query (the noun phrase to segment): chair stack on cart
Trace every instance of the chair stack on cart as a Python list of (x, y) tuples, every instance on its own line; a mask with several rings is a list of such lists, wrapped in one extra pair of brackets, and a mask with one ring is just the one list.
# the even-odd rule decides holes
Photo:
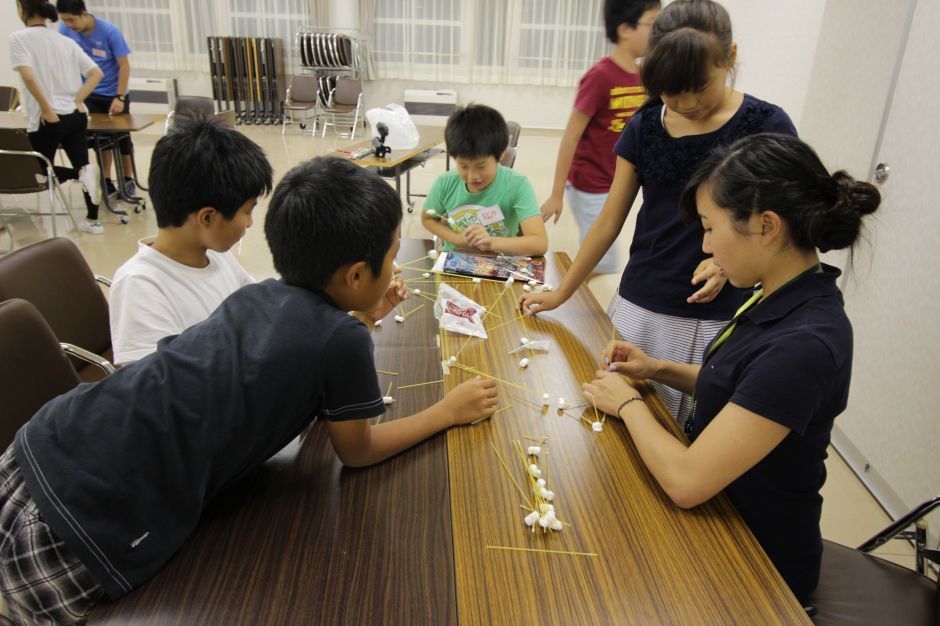
[[(347, 126), (353, 138), (356, 126), (362, 121), (361, 110), (361, 69), (360, 40), (357, 35), (328, 28), (302, 27), (295, 36), (296, 57), (300, 62), (300, 75), (315, 76), (317, 84), (317, 108), (314, 119), (314, 130), (318, 122), (323, 123), (323, 131), (326, 125)], [(343, 122), (337, 122), (337, 116), (342, 116)]]
[(286, 89), (284, 71), (283, 42), (278, 38), (232, 37), (209, 36), (208, 49), (213, 97), (218, 111), (234, 109), (237, 124), (281, 124), (283, 117), (283, 105)]

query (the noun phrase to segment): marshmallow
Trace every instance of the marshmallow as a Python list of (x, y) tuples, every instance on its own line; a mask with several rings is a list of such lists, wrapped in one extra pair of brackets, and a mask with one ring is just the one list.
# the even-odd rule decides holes
[(511, 287), (514, 283), (515, 282), (515, 278), (513, 276), (509, 276), (506, 281), (506, 285), (507, 287)]
[(457, 359), (456, 355), (452, 355), (448, 360), (448, 364), (451, 366), (455, 365), (457, 363)]
[(541, 470), (539, 469), (537, 465), (533, 463), (529, 467), (529, 471), (532, 476), (536, 478), (540, 478), (542, 474)]
[(543, 488), (540, 491), (540, 496), (544, 499), (548, 501), (552, 501), (554, 497), (554, 492)]
[(551, 520), (544, 516), (539, 519), (539, 524), (543, 529), (547, 529), (554, 520)]
[(534, 526), (535, 523), (539, 521), (540, 515), (538, 511), (533, 511), (524, 517), (524, 521), (527, 526)]
[(425, 278), (430, 278), (430, 273), (428, 272), (424, 272), (423, 274), (422, 272), (422, 277)]
[(536, 483), (539, 488), (543, 488), (546, 487), (546, 480), (541, 478), (536, 481)]
[(418, 288), (416, 288), (412, 290), (412, 293), (417, 295), (421, 293), (421, 290)]
[(450, 374), (450, 365), (449, 361), (445, 360), (446, 361), (441, 361), (441, 365), (443, 374), (444, 375), (446, 376)]
[(596, 421), (592, 423), (592, 430), (596, 432), (602, 432), (603, 430), (603, 425), (600, 421)]
[(431, 249), (428, 253), (428, 257), (433, 260), (437, 259), (439, 255), (439, 251), (435, 249)]
[(528, 284), (530, 287), (534, 287), (538, 285), (538, 282), (534, 279), (530, 279), (532, 280), (529, 280)]
[(519, 367), (523, 369), (527, 367), (529, 363), (529, 359), (528, 358), (524, 358), (519, 361)]
[(378, 327), (382, 325), (382, 321), (384, 320), (378, 319), (380, 320), (376, 320), (373, 325), (374, 327)]
[(527, 344), (529, 341), (529, 339), (525, 337), (521, 337), (523, 338), (520, 338), (520, 344), (523, 345)]
[(541, 447), (537, 446), (529, 446), (527, 452), (528, 455), (535, 456), (539, 456), (541, 452)]
[(539, 504), (539, 511), (541, 515), (545, 515), (550, 511), (554, 512), (554, 506), (546, 503)]
[(433, 210), (431, 209), (429, 209), (425, 211), (426, 214), (432, 217), (438, 217), (437, 213)]
[(403, 323), (405, 320), (404, 316), (400, 315), (395, 315), (394, 320), (399, 323)]
[(393, 404), (395, 400), (394, 400), (393, 396), (383, 396), (383, 401), (385, 405), (389, 405)]
[(523, 285), (523, 291), (527, 292), (531, 292), (532, 288), (529, 285), (525, 284), (527, 285)]
[(543, 406), (549, 406), (550, 404), (550, 396), (548, 393), (544, 393), (542, 397), (542, 402)]
[(563, 397), (559, 397), (557, 403), (558, 408), (560, 409), (564, 409), (568, 406), (566, 401)]
[(557, 531), (561, 531), (563, 528), (563, 523), (559, 520), (555, 519), (550, 523), (549, 528), (552, 530)]
[(549, 292), (553, 291), (554, 287), (552, 285), (548, 284), (544, 284), (542, 288), (544, 292)]
[(483, 279), (478, 276), (474, 276), (473, 279), (473, 284), (478, 285), (483, 282)]

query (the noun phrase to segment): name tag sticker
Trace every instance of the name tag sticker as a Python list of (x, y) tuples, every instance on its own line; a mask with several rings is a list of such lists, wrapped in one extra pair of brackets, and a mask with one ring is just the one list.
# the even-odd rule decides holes
[(92, 55), (96, 57), (105, 58), (107, 57), (107, 52), (104, 50), (96, 48), (92, 48)]
[(478, 214), (478, 218), (481, 224), (485, 226), (504, 221), (504, 215), (498, 205), (494, 205), (492, 206), (481, 209)]

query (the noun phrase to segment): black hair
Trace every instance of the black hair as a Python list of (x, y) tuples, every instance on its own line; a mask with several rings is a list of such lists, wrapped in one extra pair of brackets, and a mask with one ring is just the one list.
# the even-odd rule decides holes
[(154, 206), (158, 228), (182, 226), (190, 215), (205, 207), (212, 207), (226, 219), (232, 219), (242, 205), (251, 198), (267, 194), (272, 188), (272, 167), (261, 148), (237, 130), (223, 125), (214, 119), (200, 116), (177, 116), (170, 132), (156, 143), (152, 154), (149, 172), (150, 196)]
[(664, 8), (656, 18), (650, 33), (647, 54), (641, 66), (641, 74), (644, 86), (650, 96), (647, 107), (661, 102), (661, 95), (700, 91), (708, 84), (712, 67), (726, 67), (732, 60), (732, 27), (730, 17), (725, 8), (711, 0), (676, 0)]
[(402, 219), (402, 206), (399, 194), (377, 174), (337, 157), (318, 157), (292, 168), (278, 184), (273, 193), (265, 219), (265, 233), (275, 266), (285, 283), (313, 290), (323, 290), (337, 270), (348, 264), (365, 261), (376, 277), (381, 273), (386, 255), (393, 244), (393, 236)]
[(619, 43), (618, 29), (620, 25), (625, 23), (636, 30), (638, 21), (647, 10), (658, 8), (662, 3), (658, 0), (604, 0), (604, 21), (607, 39), (614, 44)]
[(80, 15), (88, 11), (84, 0), (57, 0), (56, 4), (56, 8), (59, 13), (66, 13), (76, 15)]
[(873, 213), (878, 208), (881, 198), (879, 191), (870, 183), (856, 180), (843, 170), (830, 174), (812, 148), (798, 138), (788, 135), (764, 133), (745, 137), (729, 146), (716, 148), (695, 172), (681, 194), (680, 205), (683, 219), (688, 222), (698, 219), (696, 197), (699, 188), (705, 184), (716, 205), (731, 212), (733, 223), (743, 233), (751, 216), (770, 209), (778, 214), (788, 226), (793, 244), (801, 250), (818, 249), (823, 252), (851, 247), (859, 238), (863, 216)]
[(18, 4), (22, 7), (25, 19), (39, 16), (54, 22), (58, 21), (58, 14), (55, 7), (52, 3), (45, 0), (17, 0)]
[(509, 144), (509, 132), (503, 116), (496, 110), (488, 106), (479, 104), (470, 104), (465, 107), (458, 107), (448, 119), (445, 128), (445, 145), (450, 156), (456, 158), (478, 158), (492, 155), (498, 161)]

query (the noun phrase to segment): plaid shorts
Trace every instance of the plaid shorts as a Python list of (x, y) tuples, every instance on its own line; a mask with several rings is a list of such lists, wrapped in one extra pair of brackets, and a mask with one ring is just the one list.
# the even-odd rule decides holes
[(15, 622), (29, 624), (64, 624), (80, 622), (86, 619), (103, 593), (85, 567), (43, 521), (34, 502), (26, 490), (21, 471), (15, 461), (12, 444), (0, 457), (0, 589)]

